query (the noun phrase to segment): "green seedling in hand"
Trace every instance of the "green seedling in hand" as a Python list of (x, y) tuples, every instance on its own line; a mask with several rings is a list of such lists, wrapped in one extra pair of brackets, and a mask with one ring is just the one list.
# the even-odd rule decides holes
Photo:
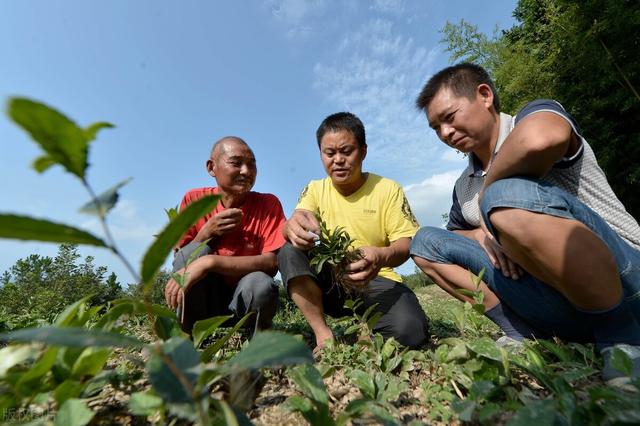
[(310, 254), (311, 259), (310, 264), (318, 274), (322, 271), (325, 265), (329, 265), (331, 269), (333, 283), (342, 286), (348, 293), (359, 290), (346, 279), (346, 266), (358, 260), (362, 259), (362, 254), (360, 250), (351, 248), (354, 241), (343, 227), (337, 227), (332, 230), (328, 228), (327, 224), (323, 221), (320, 213), (316, 213), (316, 217), (318, 221), (320, 229), (319, 238), (315, 247), (311, 249)]

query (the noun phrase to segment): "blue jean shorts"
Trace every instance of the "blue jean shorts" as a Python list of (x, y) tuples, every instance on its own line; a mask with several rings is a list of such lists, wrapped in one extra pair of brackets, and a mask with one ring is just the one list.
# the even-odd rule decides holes
[[(494, 268), (487, 255), (477, 242), (450, 231), (432, 227), (425, 227), (420, 229), (412, 241), (411, 254), (435, 263), (456, 264), (476, 274), (485, 269), (483, 280), (499, 298), (526, 321), (546, 334), (572, 341), (593, 342), (593, 333), (586, 315), (577, 309), (560, 293), (548, 285), (527, 274), (517, 280), (510, 279)], [(629, 304), (636, 317), (640, 322), (640, 252), (632, 247), (615, 233), (601, 217), (575, 197), (555, 186), (527, 178), (511, 178), (498, 181), (486, 189), (480, 208), (485, 222), (495, 237), (495, 232), (487, 217), (494, 208), (516, 208), (580, 221), (603, 240), (616, 259), (624, 294), (625, 302)]]

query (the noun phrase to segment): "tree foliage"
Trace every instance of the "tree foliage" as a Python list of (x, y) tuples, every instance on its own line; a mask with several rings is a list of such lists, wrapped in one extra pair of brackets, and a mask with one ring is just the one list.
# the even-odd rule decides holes
[(68, 305), (84, 296), (91, 295), (90, 304), (100, 305), (123, 295), (123, 291), (114, 272), (106, 277), (107, 268), (103, 266), (95, 266), (92, 257), (88, 255), (81, 263), (76, 244), (61, 244), (54, 258), (33, 254), (19, 260), (3, 275), (0, 290), (0, 305), (6, 314), (15, 315), (27, 315), (32, 318), (38, 318), (50, 321)]
[(551, 98), (560, 102), (577, 120), (584, 136), (593, 148), (612, 187), (633, 217), (640, 217), (640, 199), (637, 195), (640, 177), (640, 63), (637, 58), (640, 47), (640, 2), (632, 0), (589, 0), (578, 2), (567, 0), (520, 0), (514, 12), (517, 24), (508, 30), (488, 36), (478, 31), (478, 27), (462, 20), (457, 24), (447, 23), (443, 29), (444, 41), (453, 61), (463, 60), (475, 62), (487, 68), (494, 78), (505, 112), (514, 113), (526, 103), (537, 98)]
[[(153, 280), (153, 283), (149, 290), (149, 302), (154, 304), (165, 305), (164, 287), (171, 277), (171, 273), (165, 269), (161, 269), (156, 275)], [(134, 299), (142, 301), (144, 298), (144, 286), (142, 282), (137, 284), (131, 284), (128, 289), (128, 295)]]

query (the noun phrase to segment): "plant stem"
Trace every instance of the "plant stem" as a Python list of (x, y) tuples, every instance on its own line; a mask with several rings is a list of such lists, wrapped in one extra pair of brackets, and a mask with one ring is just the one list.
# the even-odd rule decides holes
[(117, 247), (114, 239), (106, 222), (106, 218), (102, 209), (102, 204), (89, 184), (83, 177), (82, 182), (89, 194), (92, 200), (97, 204), (98, 216), (107, 240), (107, 248), (113, 252), (121, 261), (136, 281), (136, 282), (140, 282), (140, 277), (124, 255), (121, 254)]

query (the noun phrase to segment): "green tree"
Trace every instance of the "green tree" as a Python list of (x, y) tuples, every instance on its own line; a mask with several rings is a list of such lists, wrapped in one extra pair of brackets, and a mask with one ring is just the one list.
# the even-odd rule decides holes
[(628, 0), (587, 0), (579, 2), (568, 0), (520, 0), (514, 12), (517, 24), (508, 30), (488, 36), (479, 32), (476, 26), (464, 21), (457, 24), (447, 23), (442, 31), (452, 61), (473, 61), (487, 68), (494, 78), (505, 112), (514, 113), (526, 103), (537, 98), (551, 98), (559, 101), (577, 120), (585, 137), (593, 148), (612, 187), (630, 213), (635, 217), (640, 217), (640, 199), (637, 195), (640, 175), (640, 62), (636, 59), (640, 48), (640, 2)]
[(87, 295), (94, 295), (89, 302), (94, 305), (103, 304), (109, 301), (122, 296), (123, 292), (115, 274), (111, 274), (108, 279), (103, 278), (108, 270), (103, 266), (94, 266), (92, 256), (87, 256), (81, 264), (79, 261), (81, 257), (77, 250), (77, 246), (73, 244), (63, 244), (59, 246), (57, 255), (53, 258), (33, 254), (23, 259), (19, 259), (2, 277), (2, 287), (0, 287), (0, 305), (6, 314), (15, 315), (27, 315), (33, 318), (39, 318), (50, 321), (69, 304)]
[(405, 285), (413, 290), (420, 287), (424, 287), (435, 283), (423, 272), (416, 266), (414, 266), (414, 273), (407, 275), (402, 275), (402, 281)]
[[(157, 274), (150, 289), (149, 300), (150, 298), (151, 303), (158, 304), (165, 304), (164, 289), (167, 282), (171, 278), (171, 273), (165, 269), (161, 269)], [(144, 299), (143, 288), (143, 284), (131, 284), (128, 289), (128, 295), (133, 298), (141, 301)]]

